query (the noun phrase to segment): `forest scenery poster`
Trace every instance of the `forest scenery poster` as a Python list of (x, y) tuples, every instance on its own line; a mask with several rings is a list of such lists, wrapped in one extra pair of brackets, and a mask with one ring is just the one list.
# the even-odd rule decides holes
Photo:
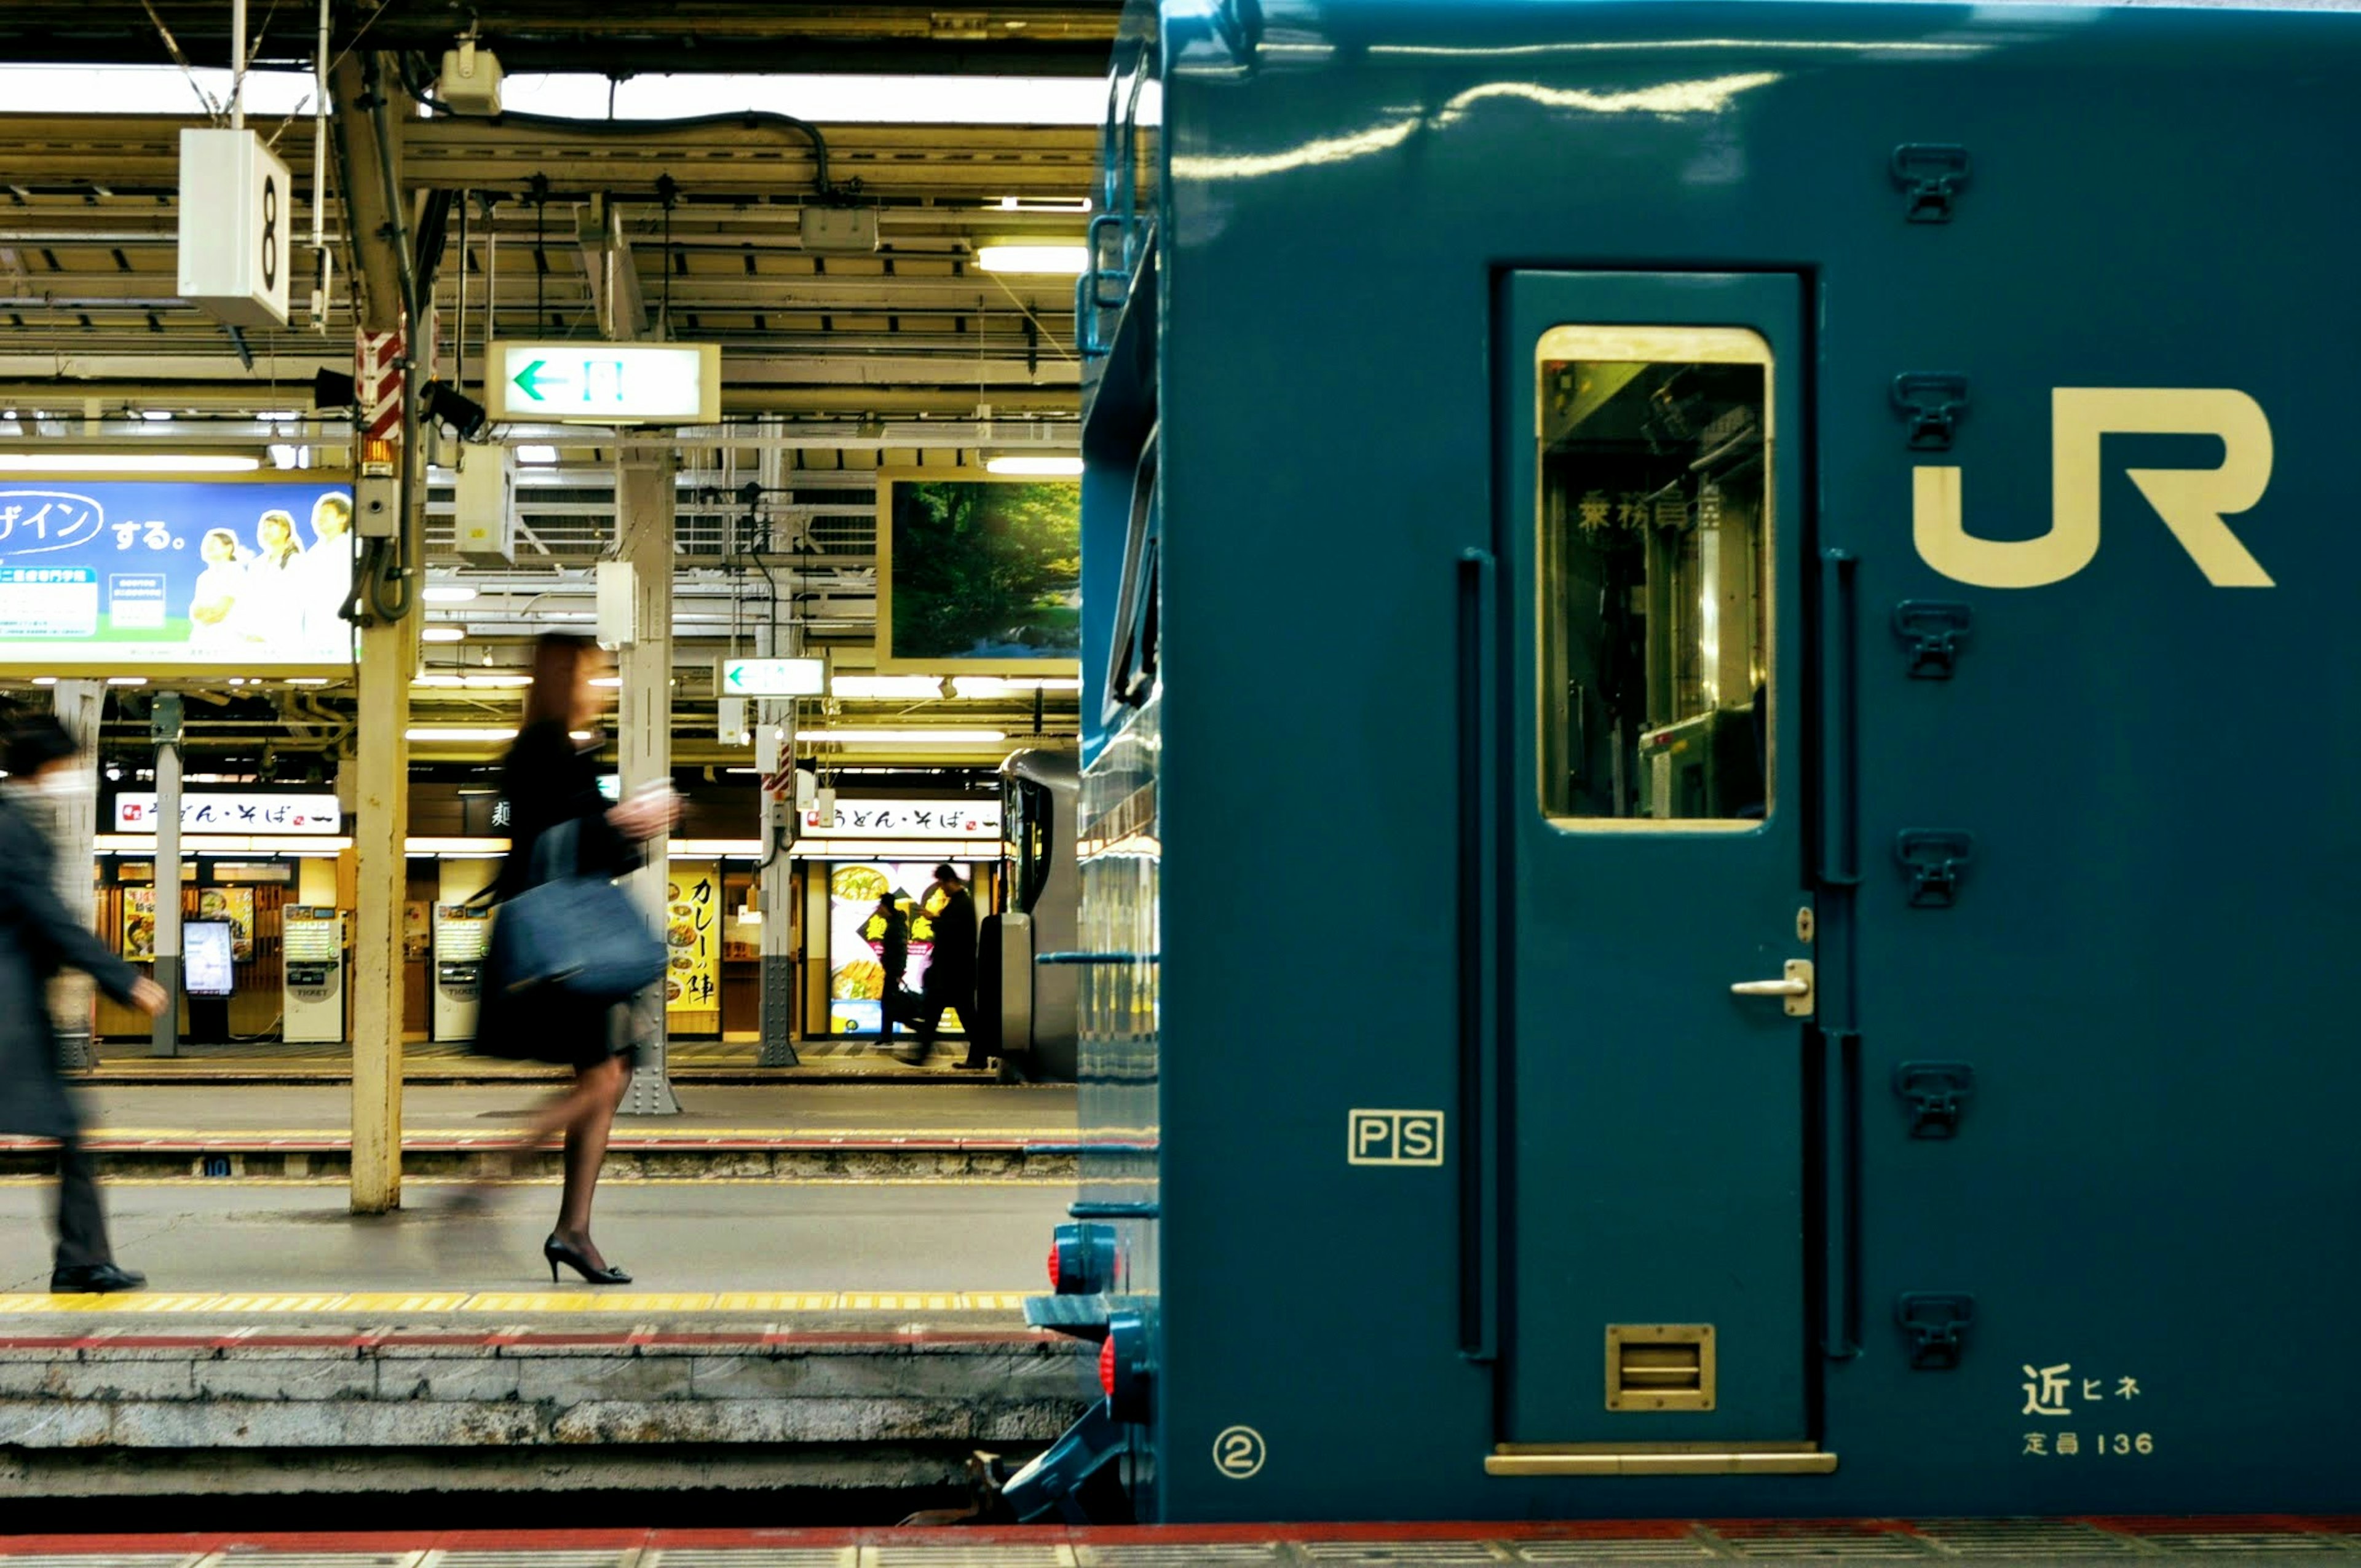
[(971, 475), (954, 478), (908, 473), (881, 478), (880, 667), (1063, 674), (1078, 668), (1081, 642), (1080, 482), (994, 480)]

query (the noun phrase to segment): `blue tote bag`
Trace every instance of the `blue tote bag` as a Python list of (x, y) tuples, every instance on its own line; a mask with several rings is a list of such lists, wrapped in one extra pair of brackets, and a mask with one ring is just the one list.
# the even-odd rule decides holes
[(489, 966), (506, 1000), (513, 1002), (553, 993), (573, 1001), (603, 1004), (620, 1003), (658, 981), (666, 970), (667, 954), (642, 914), (613, 882), (580, 872), (578, 823), (569, 820), (546, 830), (535, 844), (531, 862), (532, 886), (502, 905), (494, 922)]

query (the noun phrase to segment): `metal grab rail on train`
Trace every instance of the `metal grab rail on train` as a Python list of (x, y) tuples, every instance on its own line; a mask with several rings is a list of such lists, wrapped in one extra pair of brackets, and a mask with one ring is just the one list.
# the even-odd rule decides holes
[(1160, 954), (1119, 952), (1096, 953), (1075, 951), (1060, 951), (1037, 955), (1034, 961), (1039, 965), (1066, 965), (1085, 966), (1160, 962)]
[[(1085, 265), (1076, 285), (1075, 338), (1077, 354), (1086, 361), (1105, 356), (1113, 343), (1100, 334), (1100, 313), (1125, 306), (1145, 247), (1137, 200), (1138, 111), (1141, 96), (1154, 71), (1152, 42), (1142, 41), (1129, 71), (1119, 67), (1109, 73), (1107, 109), (1102, 124), (1099, 213), (1087, 227)], [(1118, 229), (1122, 234), (1116, 266), (1104, 266), (1105, 233)], [(1106, 284), (1117, 284), (1117, 291), (1109, 298)]]

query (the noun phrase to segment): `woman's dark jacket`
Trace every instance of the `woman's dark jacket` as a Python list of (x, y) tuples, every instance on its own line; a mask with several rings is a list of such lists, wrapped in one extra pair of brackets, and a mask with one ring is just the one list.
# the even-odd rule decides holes
[[(593, 758), (577, 748), (562, 723), (547, 721), (528, 726), (513, 744), (504, 766), (502, 793), (510, 807), (511, 850), (494, 888), (497, 899), (505, 901), (534, 885), (533, 849), (544, 833), (569, 821), (577, 823), (577, 863), (554, 867), (555, 873), (623, 876), (642, 864), (641, 848), (617, 832), (606, 817), (610, 805), (599, 792)], [(609, 1010), (542, 995), (528, 1005), (508, 1003), (502, 977), (489, 968), (482, 980), (475, 1050), (483, 1055), (583, 1066), (599, 1061), (618, 1048), (609, 1032)]]
[(47, 993), (48, 981), (65, 968), (85, 971), (112, 998), (127, 1003), (139, 972), (118, 957), (65, 907), (56, 892), (53, 850), (46, 837), (5, 790), (0, 790), (0, 1133), (59, 1138), (77, 1132), (80, 1123), (63, 1083)]
[[(511, 812), (510, 836), (511, 847), (497, 883), (497, 898), (505, 901), (532, 885), (533, 851), (542, 834), (571, 819), (578, 823), (579, 872), (619, 877), (639, 868), (640, 850), (615, 830), (606, 817), (609, 804), (599, 792), (594, 760), (574, 743), (565, 724), (544, 720), (527, 727), (514, 742), (503, 766), (502, 792)], [(577, 869), (560, 866), (561, 874)]]

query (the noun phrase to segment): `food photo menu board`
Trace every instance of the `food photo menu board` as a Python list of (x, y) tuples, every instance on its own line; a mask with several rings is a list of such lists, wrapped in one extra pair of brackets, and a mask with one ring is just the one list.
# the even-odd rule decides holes
[(664, 986), (668, 1027), (686, 1033), (719, 1033), (719, 991), (723, 911), (719, 862), (673, 861), (667, 872), (665, 931), (668, 964)]

